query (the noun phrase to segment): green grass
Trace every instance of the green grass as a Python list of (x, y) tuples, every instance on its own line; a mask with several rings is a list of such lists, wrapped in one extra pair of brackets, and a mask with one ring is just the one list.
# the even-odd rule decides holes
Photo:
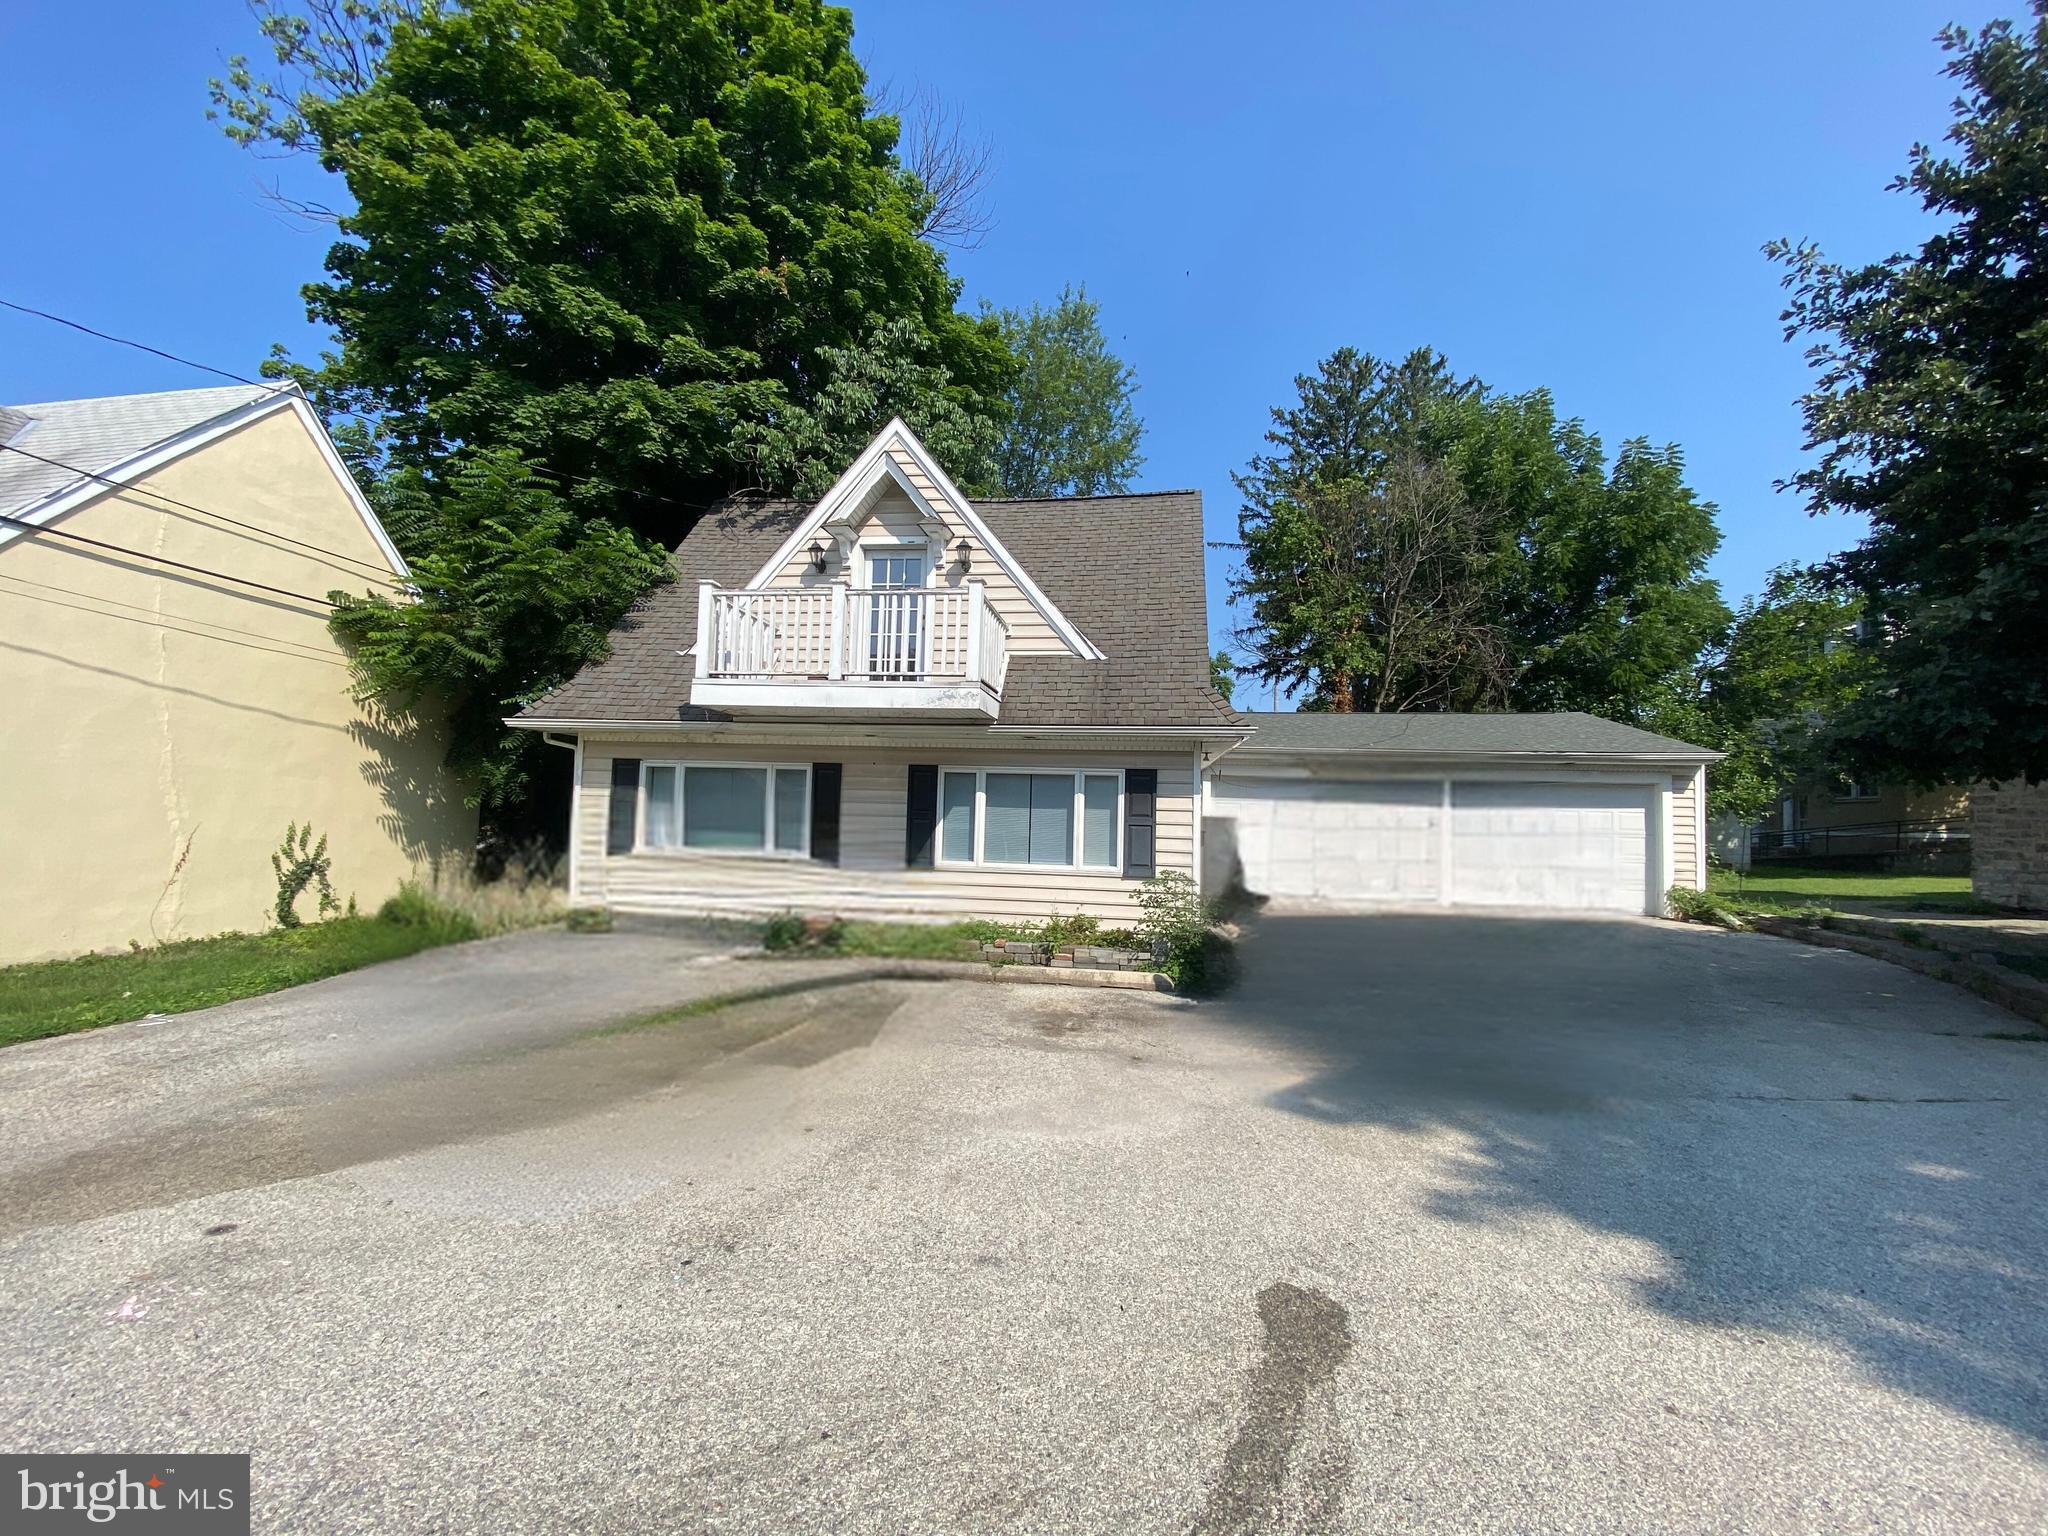
[(0, 1046), (138, 1019), (148, 1014), (181, 1012), (275, 991), (474, 936), (474, 927), (442, 922), (397, 922), (375, 917), (340, 918), (289, 930), (181, 941), (146, 950), (0, 968)]
[(1912, 912), (1979, 913), (1997, 910), (1972, 896), (1968, 875), (1937, 875), (1914, 872), (1881, 873), (1835, 870), (1815, 866), (1769, 865), (1742, 871), (1717, 868), (1710, 872), (1709, 889), (1734, 910), (1781, 914), (1817, 909), (1874, 915), (1895, 915)]

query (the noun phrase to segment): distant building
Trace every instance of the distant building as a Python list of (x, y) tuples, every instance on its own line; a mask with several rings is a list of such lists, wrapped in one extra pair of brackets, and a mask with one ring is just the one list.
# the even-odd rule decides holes
[(1939, 863), (1961, 872), (1968, 868), (1970, 829), (1970, 790), (1961, 784), (1922, 791), (1895, 784), (1870, 784), (1832, 777), (1787, 787), (1773, 807), (1750, 828), (1750, 856), (1757, 861), (1774, 858), (1905, 857), (1921, 864)]

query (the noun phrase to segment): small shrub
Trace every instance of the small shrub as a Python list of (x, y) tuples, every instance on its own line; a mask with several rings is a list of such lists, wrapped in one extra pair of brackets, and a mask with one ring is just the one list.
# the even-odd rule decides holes
[(572, 908), (568, 913), (565, 926), (571, 933), (610, 933), (613, 929), (613, 918), (609, 909), (601, 906)]
[(1666, 892), (1666, 902), (1672, 913), (1680, 919), (1739, 931), (1747, 926), (1721, 898), (1712, 892), (1699, 890), (1684, 886), (1674, 886)]
[(341, 911), (330, 880), (331, 868), (327, 836), (323, 834), (313, 843), (310, 821), (302, 828), (295, 821), (290, 824), (280, 848), (270, 856), (278, 888), (273, 913), (279, 928), (292, 929), (302, 926), (303, 920), (296, 911), (296, 901), (310, 885), (318, 888), (318, 914), (324, 919)]
[(770, 952), (783, 952), (800, 949), (819, 949), (838, 952), (845, 946), (849, 928), (844, 920), (835, 916), (802, 916), (792, 910), (773, 915), (762, 927), (761, 946)]
[(1038, 928), (1036, 937), (1039, 944), (1049, 953), (1076, 945), (1096, 943), (1101, 923), (1096, 918), (1077, 914), (1064, 917), (1056, 913)]
[(1162, 871), (1142, 882), (1137, 899), (1141, 914), (1136, 930), (1138, 937), (1152, 947), (1161, 969), (1179, 986), (1192, 990), (1217, 990), (1222, 967), (1212, 963), (1216, 949), (1229, 947), (1220, 935), (1212, 935), (1195, 880), (1178, 871)]
[(1673, 886), (1666, 894), (1667, 904), (1676, 915), (1687, 920), (1705, 921), (1711, 913), (1723, 910), (1723, 905), (1713, 893), (1684, 886)]
[(804, 941), (804, 920), (794, 911), (786, 911), (770, 917), (763, 926), (761, 941), (763, 949), (773, 952), (785, 951), (799, 947)]

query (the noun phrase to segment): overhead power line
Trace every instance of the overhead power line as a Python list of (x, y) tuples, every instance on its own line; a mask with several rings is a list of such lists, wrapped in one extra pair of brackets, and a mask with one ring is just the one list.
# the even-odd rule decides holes
[(146, 488), (8, 444), (0, 444), (0, 451), (9, 452), (113, 488), (129, 491), (199, 515), (331, 558), (362, 567), (380, 584), (396, 588), (401, 585), (383, 565), (287, 535), (267, 526), (249, 522)]
[[(277, 393), (297, 393), (287, 387), (237, 373), (132, 339), (104, 331), (41, 309), (0, 298), (0, 307), (55, 323), (104, 341), (124, 346), (219, 377)], [(686, 502), (659, 493), (622, 485), (605, 477), (574, 474), (535, 460), (535, 467), (559, 481), (571, 484), (602, 486), (619, 493), (658, 502), (692, 512), (708, 511), (716, 504)]]
[(131, 339), (114, 335), (47, 311), (0, 298), (0, 307), (49, 321), (109, 342), (130, 347), (164, 359), (235, 381), (284, 393), (283, 387), (247, 378), (213, 366), (186, 358)]
[(328, 599), (277, 587), (266, 583), (99, 540), (65, 529), (42, 525), (7, 514), (0, 514), (0, 523), (18, 527), (31, 536), (60, 538), (126, 557), (152, 562), (216, 580), (227, 581), (291, 599), (324, 607), (332, 606)]

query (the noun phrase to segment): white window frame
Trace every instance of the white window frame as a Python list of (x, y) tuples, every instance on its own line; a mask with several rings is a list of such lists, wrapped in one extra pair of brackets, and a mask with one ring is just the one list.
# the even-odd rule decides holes
[(1844, 780), (1844, 790), (1836, 798), (1843, 801), (1867, 801), (1881, 798), (1881, 790), (1853, 779)]
[(936, 566), (931, 540), (919, 537), (904, 538), (883, 533), (856, 538), (854, 546), (856, 563), (855, 578), (850, 584), (856, 589), (865, 591), (882, 590), (872, 587), (870, 563), (873, 558), (918, 558), (922, 561), (921, 578), (917, 587), (889, 589), (906, 591), (931, 588), (935, 583)]
[[(682, 855), (802, 861), (811, 858), (811, 834), (814, 781), (813, 765), (806, 763), (754, 761), (642, 759), (636, 801), (634, 852), (666, 856)], [(764, 847), (756, 849), (691, 847), (684, 842), (686, 810), (685, 781), (689, 768), (764, 769)], [(651, 769), (667, 768), (677, 770), (676, 798), (677, 842), (674, 846), (648, 844), (645, 836), (648, 800), (648, 776)], [(794, 850), (775, 847), (775, 788), (777, 771), (798, 771), (804, 774), (805, 789), (801, 819), (801, 848)]]
[[(937, 824), (934, 833), (934, 864), (941, 868), (999, 870), (1025, 872), (1060, 872), (1122, 876), (1125, 860), (1126, 781), (1123, 769), (1100, 767), (1071, 768), (1060, 765), (995, 765), (991, 766), (941, 765), (939, 772)], [(1073, 781), (1069, 861), (1063, 864), (992, 862), (984, 857), (986, 822), (986, 779), (989, 774), (1070, 775)], [(1089, 777), (1111, 778), (1116, 784), (1113, 861), (1107, 864), (1081, 863), (1084, 850), (1084, 780)], [(944, 857), (945, 778), (950, 774), (974, 776), (974, 857), (965, 861)]]

